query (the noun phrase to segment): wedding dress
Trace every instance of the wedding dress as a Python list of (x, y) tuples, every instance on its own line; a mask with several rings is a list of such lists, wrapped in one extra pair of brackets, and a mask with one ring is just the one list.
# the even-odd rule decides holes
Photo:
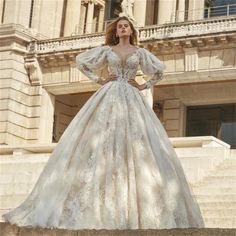
[(124, 61), (111, 47), (106, 45), (97, 47), (80, 54), (76, 58), (78, 67), (86, 76), (95, 81), (99, 78), (94, 71), (106, 66), (110, 74), (118, 75), (117, 81), (111, 81), (100, 87), (89, 99), (74, 118), (62, 136), (58, 144), (51, 155), (48, 162), (28, 198), (17, 208), (4, 215), (5, 220), (20, 226), (35, 226), (74, 229), (142, 229), (203, 227), (204, 223), (197, 203), (192, 196), (181, 165), (164, 128), (141, 92), (126, 81), (134, 79), (139, 66), (144, 73), (152, 77), (147, 83), (149, 88), (162, 79), (162, 73), (164, 66), (155, 56), (145, 49), (139, 48)]

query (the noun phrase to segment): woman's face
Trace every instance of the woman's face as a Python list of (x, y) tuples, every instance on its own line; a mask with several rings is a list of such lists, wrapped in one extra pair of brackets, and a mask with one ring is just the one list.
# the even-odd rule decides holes
[(130, 34), (131, 36), (132, 30), (130, 26), (129, 21), (128, 21), (124, 19), (120, 20), (117, 23), (117, 30), (116, 32), (118, 37), (126, 37), (128, 36), (129, 38)]

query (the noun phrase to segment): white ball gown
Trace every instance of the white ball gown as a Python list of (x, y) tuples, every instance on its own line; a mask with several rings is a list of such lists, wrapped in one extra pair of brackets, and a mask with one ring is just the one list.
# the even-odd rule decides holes
[(192, 196), (181, 165), (164, 128), (141, 92), (126, 81), (134, 79), (139, 66), (144, 73), (152, 77), (148, 82), (149, 88), (163, 78), (160, 76), (165, 66), (151, 53), (147, 49), (139, 48), (130, 55), (124, 63), (116, 52), (109, 45), (96, 47), (80, 54), (76, 58), (78, 68), (91, 79), (97, 81), (99, 77), (93, 72), (102, 67), (107, 66), (109, 73), (119, 76), (117, 80), (108, 82), (94, 93), (74, 118), (62, 136), (32, 191), (24, 202), (18, 207), (3, 216), (6, 221), (21, 226), (39, 226), (47, 228), (86, 229), (153, 229), (203, 227), (204, 225), (200, 210), (198, 205)]

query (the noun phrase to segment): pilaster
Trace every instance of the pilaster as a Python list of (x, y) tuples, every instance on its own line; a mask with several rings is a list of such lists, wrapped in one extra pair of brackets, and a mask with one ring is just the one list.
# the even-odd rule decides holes
[(163, 113), (163, 120), (164, 126), (167, 132), (170, 137), (174, 137), (183, 136), (185, 131), (184, 123), (185, 125), (185, 107), (183, 103), (177, 98), (177, 99), (164, 100)]
[(142, 27), (145, 26), (146, 14), (146, 12), (147, 0), (143, 0), (141, 1), (135, 1), (134, 4), (133, 10), (134, 14), (134, 18), (138, 25), (138, 26)]
[(87, 16), (86, 21), (86, 33), (92, 33), (93, 26), (93, 22), (94, 6), (94, 2), (89, 1), (88, 4)]
[(81, 4), (81, 0), (67, 0), (67, 5), (66, 16), (65, 23), (64, 36), (69, 36), (75, 33), (77, 27), (79, 26), (80, 22), (80, 14)]

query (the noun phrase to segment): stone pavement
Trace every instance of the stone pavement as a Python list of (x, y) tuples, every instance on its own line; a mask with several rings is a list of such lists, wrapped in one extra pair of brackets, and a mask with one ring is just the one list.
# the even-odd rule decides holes
[(94, 236), (151, 236), (236, 236), (236, 229), (229, 229), (223, 228), (225, 229), (216, 228), (194, 229), (181, 229), (147, 230), (77, 230), (49, 229), (38, 228), (18, 227), (14, 225), (11, 225), (7, 223), (0, 223), (0, 235), (3, 236)]

